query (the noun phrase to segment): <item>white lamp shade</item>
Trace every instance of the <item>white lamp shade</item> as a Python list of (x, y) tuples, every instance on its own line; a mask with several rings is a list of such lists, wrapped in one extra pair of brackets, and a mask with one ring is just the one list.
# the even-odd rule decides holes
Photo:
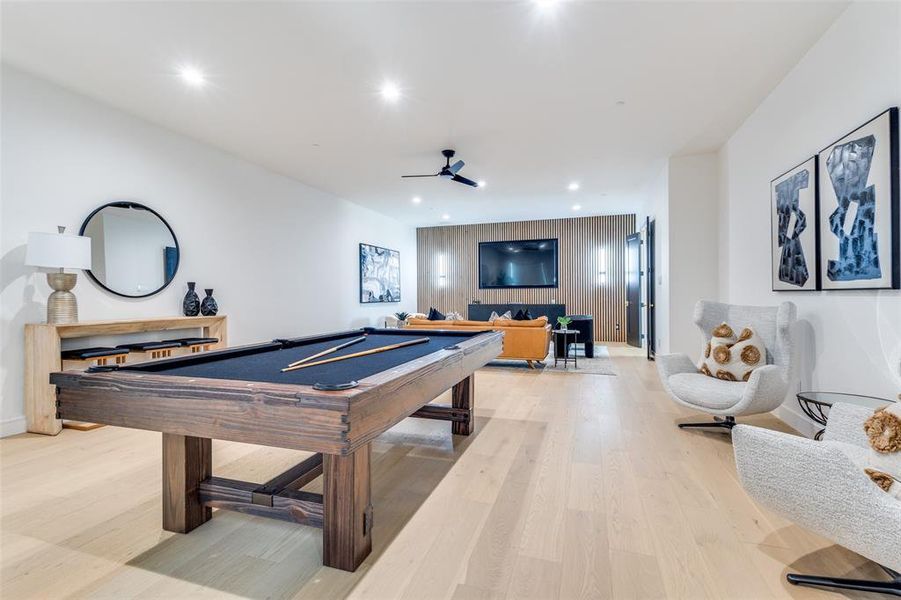
[(91, 238), (77, 235), (53, 233), (31, 232), (28, 236), (25, 264), (29, 266), (51, 268), (91, 269)]

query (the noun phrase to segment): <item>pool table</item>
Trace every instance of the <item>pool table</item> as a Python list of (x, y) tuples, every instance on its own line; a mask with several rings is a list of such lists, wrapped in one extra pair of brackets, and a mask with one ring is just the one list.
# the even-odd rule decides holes
[[(53, 373), (49, 380), (56, 385), (59, 418), (162, 432), (163, 486), (163, 529), (185, 534), (211, 518), (212, 508), (234, 510), (323, 528), (323, 564), (353, 572), (371, 551), (372, 509), (370, 501), (370, 441), (408, 416), (450, 421), (453, 434), (469, 435), (473, 430), (474, 372), (502, 352), (502, 333), (370, 328), (269, 342), (156, 361)], [(296, 466), (262, 484), (220, 478), (212, 475), (212, 438), (316, 452)], [(392, 350), (286, 372), (281, 370), (289, 364), (364, 335), (366, 339), (322, 358), (330, 358), (423, 338), (428, 341)], [(435, 397), (453, 387), (451, 406), (429, 404)], [(307, 492), (301, 489), (322, 474), (323, 494)]]

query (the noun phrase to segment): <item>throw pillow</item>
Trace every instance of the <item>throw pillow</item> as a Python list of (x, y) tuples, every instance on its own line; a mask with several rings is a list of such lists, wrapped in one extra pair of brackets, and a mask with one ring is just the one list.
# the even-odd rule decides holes
[(513, 320), (521, 321), (526, 319), (525, 312), (521, 309), (519, 309), (513, 317)]
[(436, 309), (432, 307), (428, 315), (428, 320), (436, 321), (437, 320), (445, 320), (447, 317)]
[(460, 313), (451, 311), (451, 312), (447, 313), (446, 318), (446, 320), (451, 321), (460, 321), (464, 320), (462, 315)]
[(843, 442), (831, 441), (825, 443), (838, 448), (848, 457), (855, 466), (862, 469), (869, 479), (889, 495), (901, 500), (901, 482), (898, 477), (901, 473), (901, 454), (886, 454)]
[(901, 452), (901, 403), (893, 403), (875, 411), (875, 413), (864, 422), (864, 429), (868, 437), (870, 445), (877, 452), (884, 453)]
[(498, 320), (512, 320), (512, 315), (510, 310), (506, 312), (499, 316), (494, 310), (488, 320), (492, 323)]
[(728, 381), (748, 381), (754, 369), (766, 365), (766, 351), (762, 339), (749, 327), (744, 327), (736, 337), (733, 329), (727, 324), (723, 323), (711, 332), (711, 339), (705, 348), (705, 352), (698, 366), (700, 372), (709, 376)]

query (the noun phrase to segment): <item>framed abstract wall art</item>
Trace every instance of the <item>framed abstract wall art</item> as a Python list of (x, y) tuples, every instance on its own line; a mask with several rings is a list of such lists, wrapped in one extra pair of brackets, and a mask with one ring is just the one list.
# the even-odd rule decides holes
[(359, 247), (360, 288), (360, 303), (369, 303), (401, 302), (399, 251), (392, 250), (360, 242)]
[(821, 151), (819, 155), (820, 267), (822, 290), (853, 289), (898, 289), (900, 283), (899, 236), (901, 232), (901, 209), (899, 203), (898, 108), (891, 108)]
[(819, 272), (817, 265), (817, 158), (814, 156), (771, 181), (772, 273), (772, 290), (777, 291), (814, 291), (819, 289)]

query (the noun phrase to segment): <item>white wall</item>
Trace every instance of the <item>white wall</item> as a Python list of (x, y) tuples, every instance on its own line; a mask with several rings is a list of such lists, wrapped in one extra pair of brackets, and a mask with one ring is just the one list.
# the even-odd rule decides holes
[[(44, 320), (46, 299), (50, 292), (43, 275), (23, 265), (28, 231), (54, 231), (57, 224), (76, 230), (92, 209), (109, 201), (127, 199), (144, 203), (164, 215), (178, 236), (183, 255), (174, 284), (153, 298), (127, 301), (104, 292), (82, 274), (75, 290), (82, 320), (155, 316), (179, 314), (186, 280), (198, 281), (198, 288), (213, 287), (223, 315), (228, 313), (231, 344), (376, 324), (388, 313), (415, 309), (416, 285), (415, 231), (399, 222), (168, 131), (5, 66), (2, 70), (2, 189), (0, 212), (0, 343), (0, 421), (4, 435), (23, 430), (23, 325)], [(358, 242), (368, 242), (400, 250), (403, 300), (400, 304), (361, 305), (358, 301)]]
[(692, 319), (696, 302), (701, 299), (719, 299), (718, 281), (718, 159), (715, 153), (672, 157), (669, 162), (668, 188), (669, 192), (669, 271), (670, 275), (669, 314), (669, 352), (689, 354), (692, 358), (701, 355), (703, 337)]
[(700, 299), (715, 299), (719, 298), (718, 279), (718, 157), (714, 153), (671, 157), (648, 186), (646, 193), (651, 215), (655, 220), (655, 261), (656, 273), (655, 322), (656, 353), (684, 353), (692, 357), (700, 355), (702, 337), (692, 319), (695, 304)]
[[(901, 291), (771, 292), (769, 183), (772, 178), (804, 160), (890, 106), (901, 105), (901, 3), (852, 3), (817, 43), (735, 133), (719, 153), (725, 180), (721, 218), (726, 227), (721, 245), (727, 245), (730, 252), (720, 273), (729, 302), (768, 305), (788, 300), (798, 304), (803, 348), (801, 388), (843, 391), (894, 398), (901, 390)], [(783, 416), (792, 422), (798, 410), (792, 400), (781, 407)]]
[(655, 222), (655, 250), (654, 254), (655, 270), (655, 328), (655, 352), (661, 354), (670, 353), (669, 322), (670, 313), (669, 309), (670, 283), (669, 256), (669, 197), (668, 182), (669, 168), (667, 163), (661, 166), (656, 177), (651, 181), (646, 192), (650, 216)]

